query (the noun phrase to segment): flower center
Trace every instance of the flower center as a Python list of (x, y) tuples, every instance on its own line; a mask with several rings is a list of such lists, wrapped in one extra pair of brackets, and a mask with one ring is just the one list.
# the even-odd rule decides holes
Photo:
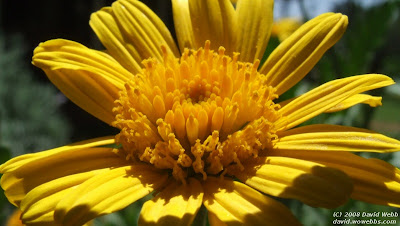
[(179, 60), (168, 53), (163, 46), (163, 63), (158, 62), (155, 58), (142, 61), (145, 67), (142, 72), (126, 83), (113, 110), (116, 114), (116, 119), (112, 124), (121, 130), (116, 139), (127, 159), (149, 163), (160, 169), (170, 169), (175, 178), (184, 182), (186, 177), (200, 175), (206, 180), (207, 174), (218, 174), (230, 167), (238, 167), (243, 169), (241, 162), (251, 157), (256, 157), (270, 146), (272, 140), (276, 137), (273, 122), (280, 117), (277, 113), (278, 106), (273, 101), (277, 96), (273, 87), (267, 86), (265, 76), (257, 73), (258, 59), (254, 64), (238, 62), (239, 53), (235, 53), (232, 58), (223, 54), (225, 49), (221, 46), (217, 52), (210, 50), (210, 42), (206, 41), (205, 47), (195, 51), (186, 49)]

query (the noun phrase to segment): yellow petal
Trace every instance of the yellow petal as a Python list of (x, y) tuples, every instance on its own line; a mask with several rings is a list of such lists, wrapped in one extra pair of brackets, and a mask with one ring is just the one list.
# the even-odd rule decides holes
[(208, 210), (210, 212), (216, 216), (219, 220), (229, 225), (240, 225), (265, 225), (267, 221), (271, 225), (300, 225), (288, 208), (282, 204), (239, 182), (233, 181), (229, 179), (225, 179), (212, 177), (208, 177), (206, 181), (203, 183), (204, 189), (204, 204)]
[[(371, 107), (375, 107), (383, 105), (382, 104), (382, 97), (367, 95), (369, 94), (356, 94), (354, 95), (349, 97), (344, 100), (331, 108), (325, 111), (324, 113), (331, 113), (341, 111), (349, 108), (355, 105), (360, 104), (367, 104)], [(281, 107), (285, 106), (286, 105), (295, 99), (296, 98), (292, 98), (288, 99), (278, 103)]]
[(222, 221), (218, 219), (218, 218), (215, 214), (210, 211), (208, 211), (208, 220), (211, 226), (224, 226), (228, 225), (226, 224)]
[(196, 49), (204, 46), (206, 40), (211, 40), (211, 49), (217, 50), (222, 45), (228, 53), (234, 52), (233, 47), (235, 37), (234, 32), (235, 11), (232, 4), (229, 0), (189, 0), (189, 6), (192, 28), (194, 35)]
[(102, 52), (90, 49), (78, 43), (61, 39), (57, 39), (42, 43), (34, 50), (33, 63), (36, 66), (44, 70), (51, 81), (55, 85), (72, 101), (86, 111), (103, 121), (109, 124), (115, 119), (112, 110), (115, 101), (118, 97), (118, 93), (125, 83), (132, 75), (127, 71), (118, 63), (108, 55)]
[(168, 29), (159, 17), (144, 4), (142, 2), (134, 0), (121, 0), (113, 3), (112, 6), (112, 12), (118, 26), (120, 28), (121, 34), (125, 41), (124, 45), (128, 46), (129, 45), (136, 49), (142, 60), (152, 57), (156, 58), (161, 61), (162, 57), (161, 45), (165, 46), (167, 50), (177, 56), (180, 54)]
[(399, 208), (400, 206), (400, 170), (386, 162), (378, 159), (368, 159), (346, 152), (327, 152), (313, 151), (291, 150), (277, 150), (275, 151), (270, 151), (269, 155), (285, 156), (292, 158), (302, 159), (319, 163), (331, 167), (339, 169), (347, 174), (352, 179), (354, 186), (354, 190), (351, 196), (351, 198), (375, 204), (393, 206)]
[(350, 127), (334, 125), (313, 125), (300, 127), (279, 133), (279, 138), (274, 145), (273, 149), (298, 150), (340, 151), (367, 152), (392, 152), (400, 150), (400, 141), (397, 140), (372, 131)]
[(186, 48), (191, 49), (196, 49), (193, 31), (192, 28), (191, 19), (189, 9), (189, 5), (188, 0), (172, 0), (172, 5), (174, 22), (175, 30), (179, 45), (180, 50), (183, 51), (185, 47)]
[(22, 155), (11, 159), (5, 163), (0, 166), (0, 173), (4, 174), (11, 172), (20, 167), (34, 160), (38, 159), (64, 151), (68, 151), (76, 149), (81, 149), (95, 147), (108, 145), (116, 143), (115, 142), (114, 136), (109, 136), (107, 137), (103, 137), (91, 139), (83, 141), (70, 144), (69, 145), (60, 147), (45, 151), (29, 154)]
[(104, 79), (118, 87), (122, 87), (126, 81), (128, 81), (132, 76), (132, 74), (125, 70), (109, 55), (101, 51), (90, 49), (79, 43), (73, 41), (62, 39), (53, 39), (40, 44), (34, 51), (33, 64), (43, 69), (54, 70), (63, 68), (73, 70), (87, 70), (101, 75)]
[(381, 104), (382, 97), (373, 96), (365, 94), (357, 94), (348, 98), (331, 108), (325, 111), (325, 113), (329, 113), (341, 111), (351, 107), (357, 104), (364, 103), (362, 104), (367, 104), (371, 107), (375, 107), (383, 105)]
[(156, 170), (153, 166), (142, 164), (135, 164), (130, 166), (116, 167), (108, 171), (90, 178), (67, 194), (57, 205), (54, 215), (55, 222), (68, 225), (80, 225), (96, 217), (114, 212), (126, 207), (130, 204), (143, 197), (164, 184), (168, 178), (168, 174), (163, 174)]
[(368, 159), (370, 164), (377, 167), (379, 165), (386, 167), (389, 173), (379, 175), (371, 171), (366, 172), (365, 170), (354, 170), (354, 168), (347, 168), (347, 171), (343, 166), (343, 171), (345, 171), (349, 176), (353, 178), (354, 183), (357, 184), (356, 191), (352, 194), (351, 198), (358, 200), (375, 204), (392, 206), (395, 207), (400, 208), (400, 170), (385, 162), (379, 159)]
[(179, 182), (174, 181), (171, 183), (156, 196), (151, 200), (147, 201), (142, 208), (139, 220), (139, 225), (191, 225), (196, 215), (202, 204), (203, 194), (203, 190), (199, 181), (189, 177), (188, 184), (184, 185)]
[(143, 60), (138, 50), (134, 46), (127, 44), (128, 40), (124, 36), (120, 28), (115, 20), (115, 16), (112, 11), (111, 7), (105, 7), (100, 10), (96, 12), (91, 15), (89, 24), (92, 28), (102, 43), (106, 48), (108, 53), (115, 59), (125, 68), (131, 72), (132, 74), (136, 74), (140, 72), (142, 67), (141, 62)]
[(236, 33), (237, 37), (237, 48), (234, 50), (240, 52), (240, 60), (246, 62), (253, 62), (258, 59), (260, 60), (263, 56), (265, 50), (271, 33), (273, 18), (273, 0), (242, 0), (237, 2), (237, 29)]
[(102, 172), (106, 171), (111, 169), (100, 169), (71, 175), (59, 178), (40, 185), (30, 191), (22, 201), (21, 204), (22, 216), (22, 220), (24, 224), (43, 224), (47, 222), (54, 222), (53, 216), (55, 208), (59, 201), (63, 198), (76, 186), (87, 180), (92, 177)]
[[(54, 213), (50, 212), (39, 217), (33, 221), (26, 221), (22, 224), (20, 225), (38, 226), (58, 226), (54, 221), (53, 214)], [(13, 224), (12, 226), (14, 226)]]
[(353, 188), (352, 183), (348, 176), (341, 171), (318, 164), (313, 162), (301, 160), (293, 158), (281, 157), (261, 157), (257, 160), (246, 164), (244, 171), (234, 172), (234, 175), (247, 184), (256, 189), (273, 196), (285, 198), (292, 198), (297, 199), (311, 206), (329, 208), (334, 208), (344, 204), (350, 196)]
[(327, 13), (319, 16), (311, 20), (304, 24), (290, 36), (285, 40), (274, 50), (260, 69), (260, 73), (267, 75), (269, 85), (277, 88), (277, 94), (280, 95), (290, 88), (303, 78), (314, 66), (322, 56), (324, 52), (336, 43), (341, 37), (346, 29), (348, 22), (347, 17), (341, 14)]
[(369, 74), (365, 75), (360, 75), (331, 81), (324, 84), (298, 97), (289, 103), (282, 107), (279, 111), (283, 116), (276, 123), (278, 130), (286, 130), (298, 125), (305, 121), (318, 115), (335, 106), (349, 97), (366, 91), (394, 84), (393, 80), (387, 76), (376, 74)]
[(4, 174), (1, 179), (1, 185), (9, 201), (15, 205), (19, 206), (20, 202), (28, 192), (39, 185), (55, 179), (77, 173), (126, 164), (127, 163), (124, 159), (112, 152), (111, 148), (93, 148), (96, 146), (112, 143), (114, 139), (103, 138), (102, 140), (98, 139), (79, 143), (46, 151), (30, 154), (23, 155), (12, 159), (0, 166), (0, 173)]

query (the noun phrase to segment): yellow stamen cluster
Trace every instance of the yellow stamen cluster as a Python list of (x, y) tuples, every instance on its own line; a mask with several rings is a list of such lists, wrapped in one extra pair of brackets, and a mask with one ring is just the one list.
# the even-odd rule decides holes
[(231, 57), (224, 55), (224, 48), (220, 47), (217, 53), (209, 49), (211, 43), (207, 41), (204, 48), (194, 51), (185, 50), (179, 60), (171, 55), (163, 48), (163, 63), (158, 62), (155, 58), (143, 61), (144, 71), (125, 84), (125, 89), (121, 91), (114, 110), (117, 119), (112, 124), (122, 131), (115, 137), (127, 158), (135, 161), (139, 160), (152, 164), (159, 169), (172, 169), (172, 175), (177, 179), (183, 181), (188, 176), (199, 174), (206, 180), (207, 174), (217, 174), (222, 172), (228, 167), (233, 166), (242, 168), (241, 162), (250, 157), (258, 157), (260, 150), (265, 150), (275, 137), (273, 123), (279, 117), (276, 111), (278, 107), (273, 101), (277, 96), (273, 87), (267, 86), (265, 77), (257, 72), (258, 60), (254, 64), (239, 62), (237, 52)]

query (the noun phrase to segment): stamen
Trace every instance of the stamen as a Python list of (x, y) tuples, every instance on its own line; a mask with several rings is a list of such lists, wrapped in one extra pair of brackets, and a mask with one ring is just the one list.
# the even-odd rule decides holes
[(239, 53), (234, 53), (231, 58), (225, 54), (225, 47), (220, 47), (216, 53), (210, 49), (210, 41), (206, 41), (205, 46), (196, 51), (185, 49), (181, 57), (177, 59), (168, 52), (166, 47), (162, 45), (163, 63), (151, 58), (143, 61), (144, 71), (125, 84), (125, 88), (121, 91), (119, 99), (115, 102), (116, 106), (113, 110), (117, 115), (112, 125), (120, 129), (120, 133), (116, 137), (116, 141), (122, 145), (118, 153), (125, 153), (125, 158), (135, 161), (142, 161), (153, 165), (157, 168), (170, 170), (173, 177), (185, 183), (186, 176), (199, 176), (206, 180), (208, 174), (217, 175), (222, 175), (226, 173), (228, 168), (236, 167), (243, 170), (243, 162), (249, 158), (257, 158), (261, 152), (266, 152), (276, 137), (273, 122), (280, 117), (277, 113), (278, 106), (273, 101), (277, 96), (274, 88), (267, 86), (265, 76), (256, 72), (261, 61), (257, 60), (252, 64), (238, 61)]

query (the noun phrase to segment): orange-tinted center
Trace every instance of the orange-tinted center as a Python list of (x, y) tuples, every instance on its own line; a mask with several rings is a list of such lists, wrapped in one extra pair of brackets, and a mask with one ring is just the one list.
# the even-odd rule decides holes
[(258, 61), (253, 64), (238, 61), (238, 54), (234, 54), (232, 58), (223, 54), (225, 49), (221, 46), (217, 52), (210, 50), (210, 42), (207, 41), (204, 48), (194, 51), (185, 50), (179, 60), (163, 49), (163, 62), (159, 62), (155, 59), (144, 60), (145, 67), (142, 73), (135, 76), (132, 80), (125, 84), (125, 89), (121, 91), (114, 110), (117, 119), (112, 124), (121, 130), (116, 139), (127, 159), (137, 160), (152, 164), (156, 167), (162, 169), (172, 169), (172, 174), (176, 179), (184, 181), (187, 176), (200, 175), (206, 180), (207, 174), (219, 174), (229, 167), (233, 166), (243, 168), (241, 162), (251, 157), (257, 157), (260, 151), (265, 150), (276, 136), (273, 123), (279, 117), (277, 111), (278, 105), (272, 101), (277, 97), (274, 88), (266, 85), (265, 76), (257, 73)]

